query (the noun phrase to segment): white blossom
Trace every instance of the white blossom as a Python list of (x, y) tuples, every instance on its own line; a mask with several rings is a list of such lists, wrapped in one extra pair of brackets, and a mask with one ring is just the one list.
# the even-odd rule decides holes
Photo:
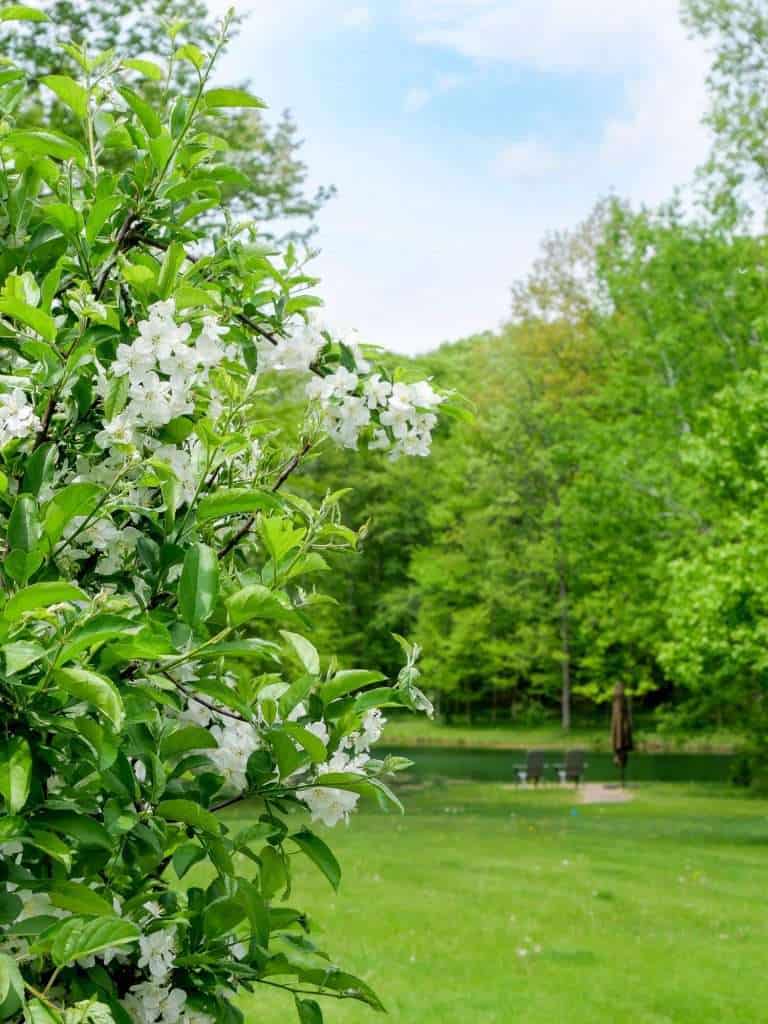
[(183, 1012), (187, 996), (186, 992), (179, 988), (174, 988), (156, 981), (146, 981), (133, 986), (122, 1002), (135, 1024), (183, 1024), (185, 1016)]
[(228, 719), (225, 725), (213, 725), (210, 730), (218, 744), (218, 748), (208, 751), (208, 755), (217, 768), (225, 778), (230, 787), (239, 792), (247, 788), (246, 768), (249, 757), (261, 745), (255, 729), (251, 724), (233, 719)]
[(370, 409), (385, 408), (393, 389), (391, 382), (384, 380), (378, 372), (367, 378), (364, 384), (364, 392), (367, 404)]
[(11, 440), (17, 438), (26, 438), (34, 435), (40, 430), (42, 425), (40, 420), (34, 412), (34, 408), (28, 401), (26, 394), (21, 389), (17, 388), (10, 392), (0, 394), (0, 448)]
[(302, 322), (294, 326), (292, 332), (286, 337), (277, 338), (275, 345), (266, 340), (261, 341), (258, 347), (260, 369), (271, 369), (307, 373), (325, 343), (313, 325)]
[(384, 718), (380, 709), (376, 708), (366, 713), (362, 723), (362, 727), (360, 733), (355, 736), (354, 747), (358, 753), (367, 752), (373, 744), (377, 742), (380, 738), (387, 720)]
[(147, 968), (152, 978), (159, 982), (167, 978), (174, 966), (176, 928), (164, 928), (143, 936), (139, 939), (140, 955), (137, 966)]
[[(320, 821), (328, 827), (334, 827), (341, 820), (348, 824), (349, 817), (359, 801), (359, 794), (349, 791), (318, 785), (300, 792), (300, 799), (306, 803), (310, 811), (312, 821)], [(367, 759), (365, 754), (351, 759), (344, 750), (337, 750), (327, 763), (318, 767), (317, 778), (319, 783), (324, 774), (331, 772), (351, 772), (363, 775), (361, 768)]]

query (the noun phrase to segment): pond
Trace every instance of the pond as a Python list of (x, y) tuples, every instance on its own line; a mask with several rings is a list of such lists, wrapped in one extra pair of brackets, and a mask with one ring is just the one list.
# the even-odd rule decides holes
[[(525, 764), (525, 751), (485, 749), (458, 747), (424, 747), (415, 748), (389, 747), (376, 748), (378, 757), (390, 754), (406, 757), (414, 762), (414, 767), (408, 772), (423, 778), (436, 777), (487, 781), (518, 782), (517, 769)], [(697, 754), (673, 753), (638, 753), (630, 756), (627, 775), (628, 781), (678, 782), (709, 782), (728, 783), (733, 755), (712, 753)], [(586, 752), (585, 781), (605, 782), (618, 780), (618, 772), (610, 754)], [(557, 781), (556, 765), (562, 764), (564, 752), (553, 750), (545, 753), (545, 781)]]

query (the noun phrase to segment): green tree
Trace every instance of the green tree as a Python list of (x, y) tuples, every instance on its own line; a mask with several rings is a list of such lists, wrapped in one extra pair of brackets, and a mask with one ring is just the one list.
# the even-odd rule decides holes
[(764, 144), (766, 119), (768, 112), (768, 16), (762, 0), (682, 0), (682, 19), (693, 35), (707, 42), (712, 54), (712, 64), (707, 80), (710, 104), (705, 120), (713, 134), (714, 146), (702, 178), (709, 205), (722, 217), (727, 217), (732, 224), (740, 222), (763, 203), (768, 185), (768, 159)]
[[(216, 26), (203, 0), (116, 0), (115, 4), (97, 0), (51, 0), (44, 6), (51, 20), (7, 27), (3, 41), (4, 54), (35, 75), (72, 74), (77, 64), (72, 51), (62, 46), (79, 47), (84, 43), (98, 53), (112, 48), (140, 63), (134, 66), (131, 85), (153, 103), (159, 102), (170, 89), (172, 93), (190, 87), (203, 50), (210, 50), (216, 40)], [(233, 216), (250, 216), (262, 225), (262, 235), (307, 241), (315, 231), (313, 220), (320, 207), (335, 193), (333, 187), (319, 187), (312, 196), (306, 193), (308, 170), (301, 157), (302, 142), (290, 110), (272, 123), (259, 109), (237, 110), (232, 108), (206, 126), (226, 139), (232, 171), (218, 183)], [(77, 133), (79, 126), (68, 107), (52, 94), (45, 97), (31, 97), (39, 121)], [(210, 219), (218, 215), (220, 206), (213, 204), (200, 210)], [(232, 33), (247, 23), (242, 19), (234, 19)], [(0, 6), (12, 6), (12, 0), (0, 0)], [(235, 83), (246, 89), (249, 82)], [(161, 57), (162, 71), (155, 61)]]

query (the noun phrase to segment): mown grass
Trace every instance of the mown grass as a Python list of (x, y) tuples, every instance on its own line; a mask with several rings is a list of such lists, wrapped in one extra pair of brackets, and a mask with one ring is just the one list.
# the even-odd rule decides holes
[[(523, 726), (506, 723), (492, 724), (457, 724), (447, 725), (438, 721), (431, 721), (424, 716), (411, 716), (390, 720), (386, 732), (386, 744), (393, 746), (465, 746), (475, 748), (522, 749), (567, 749), (573, 747), (581, 747), (598, 752), (610, 751), (610, 710), (607, 708), (605, 724), (577, 726), (564, 733), (556, 721), (536, 726)], [(641, 721), (636, 722), (635, 741), (638, 751), (694, 753), (729, 752), (740, 747), (742, 740), (736, 735), (726, 732), (699, 733), (679, 736), (658, 733), (652, 721)]]
[[(762, 893), (768, 842), (768, 804), (709, 787), (658, 786), (639, 789), (631, 805), (576, 805), (571, 791), (516, 791), (497, 784), (457, 783), (406, 793), (409, 814), (403, 818), (360, 812), (349, 829), (337, 829), (331, 837), (345, 869), (341, 892), (335, 895), (311, 866), (299, 865), (294, 904), (306, 905), (315, 918), (317, 941), (378, 990), (397, 1024), (671, 1024), (755, 1024), (768, 1020), (768, 972), (764, 971), (768, 918)], [(294, 1019), (292, 1005), (278, 993), (262, 991), (245, 1008), (252, 1024), (284, 1024)], [(357, 1003), (328, 1003), (325, 1020), (339, 1024), (372, 1024), (378, 1016)]]

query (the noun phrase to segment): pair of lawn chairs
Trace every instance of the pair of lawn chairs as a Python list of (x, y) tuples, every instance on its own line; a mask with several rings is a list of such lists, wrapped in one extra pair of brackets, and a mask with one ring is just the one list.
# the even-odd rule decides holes
[(526, 762), (516, 767), (517, 775), (520, 783), (532, 783), (537, 786), (544, 778), (546, 769), (550, 767), (554, 769), (560, 782), (565, 783), (571, 782), (577, 785), (581, 782), (587, 766), (584, 751), (578, 750), (570, 750), (566, 752), (562, 763), (548, 764), (545, 759), (545, 753), (541, 751), (528, 751), (526, 758)]

